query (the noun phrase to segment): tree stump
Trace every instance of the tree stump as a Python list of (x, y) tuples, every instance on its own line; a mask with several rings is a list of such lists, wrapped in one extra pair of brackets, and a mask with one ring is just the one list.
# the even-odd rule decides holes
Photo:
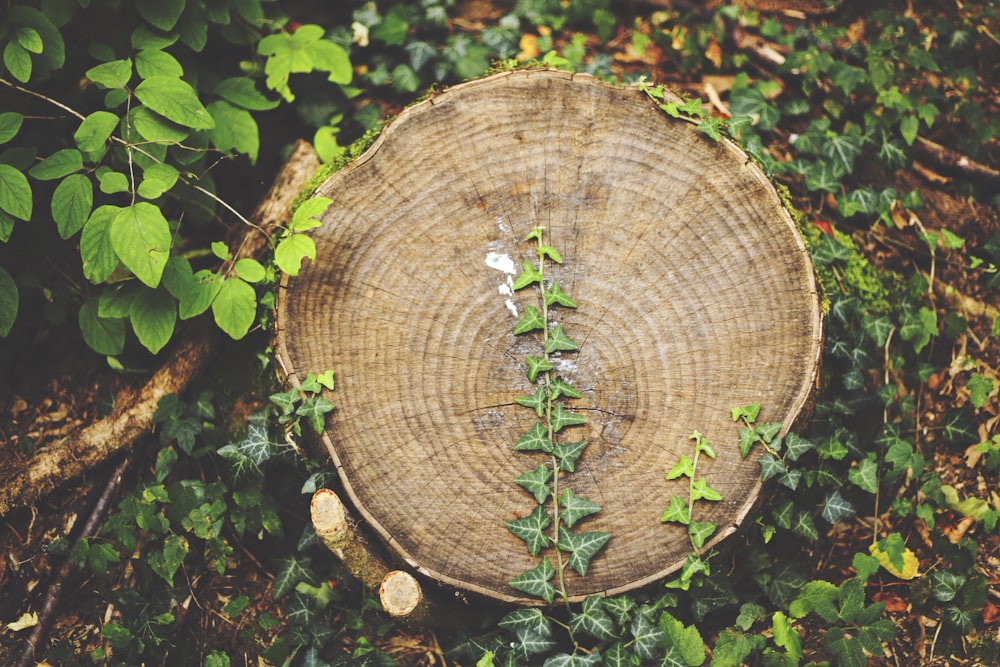
[(536, 249), (523, 238), (537, 225), (566, 261), (546, 269), (579, 304), (578, 310), (557, 310), (558, 321), (582, 347), (559, 361), (558, 371), (584, 395), (571, 405), (590, 420), (572, 439), (591, 442), (570, 481), (575, 492), (603, 506), (585, 528), (612, 533), (584, 579), (567, 570), (571, 597), (631, 591), (680, 569), (691, 546), (682, 527), (658, 520), (673, 494), (687, 495), (686, 480), (667, 481), (664, 474), (692, 449), (691, 431), (704, 433), (719, 457), (698, 467), (724, 501), (697, 504), (695, 518), (721, 526), (708, 548), (731, 534), (747, 518), (760, 492), (758, 457), (741, 458), (729, 408), (761, 402), (761, 419), (790, 425), (804, 407), (816, 381), (821, 344), (821, 317), (812, 265), (795, 224), (764, 174), (730, 141), (713, 142), (687, 122), (668, 118), (639, 89), (606, 86), (590, 76), (522, 69), (453, 87), (405, 110), (361, 157), (331, 177), (316, 193), (334, 200), (314, 235), (318, 260), (284, 282), (278, 300), (276, 350), (288, 382), (296, 387), (307, 373), (336, 370), (335, 410), (322, 438), (352, 505), (394, 553), (426, 577), (500, 600), (534, 604), (506, 582), (538, 562), (503, 524), (531, 512), (536, 501), (512, 480), (540, 463), (537, 455), (515, 452), (511, 445), (534, 423), (534, 414), (513, 400), (532, 391), (523, 360), (539, 342), (512, 335), (518, 312), (538, 298), (528, 290), (507, 294), (509, 260), (518, 268)]

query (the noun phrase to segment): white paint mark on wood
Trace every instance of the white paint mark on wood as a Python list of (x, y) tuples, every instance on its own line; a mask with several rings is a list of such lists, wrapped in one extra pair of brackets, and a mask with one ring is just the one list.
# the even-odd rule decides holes
[(506, 254), (502, 253), (488, 252), (485, 261), (488, 267), (501, 271), (506, 274), (515, 275), (517, 271), (514, 261)]

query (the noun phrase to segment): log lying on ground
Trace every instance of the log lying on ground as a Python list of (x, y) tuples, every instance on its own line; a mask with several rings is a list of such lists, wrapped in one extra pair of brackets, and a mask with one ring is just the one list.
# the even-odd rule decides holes
[[(115, 397), (115, 409), (106, 417), (47, 447), (19, 467), (0, 472), (0, 517), (15, 508), (31, 504), (65, 483), (91, 470), (116, 452), (130, 447), (142, 436), (150, 432), (153, 416), (161, 398), (169, 394), (182, 392), (212, 358), (220, 337), (217, 328), (204, 322), (184, 330), (160, 368), (141, 387), (124, 389)], [(259, 256), (267, 246), (269, 231), (288, 221), (288, 209), (320, 163), (308, 143), (301, 142), (296, 147), (252, 217), (257, 229), (239, 228), (239, 238), (230, 239), (229, 247), (240, 247), (238, 257)]]
[(589, 419), (567, 441), (590, 443), (568, 481), (575, 493), (603, 507), (582, 529), (613, 535), (583, 577), (566, 570), (570, 599), (635, 590), (681, 569), (692, 546), (683, 527), (659, 522), (672, 495), (686, 493), (680, 481), (665, 481), (665, 473), (691, 452), (690, 434), (697, 429), (713, 444), (718, 458), (697, 468), (725, 502), (704, 504), (699, 519), (720, 526), (708, 549), (736, 531), (752, 513), (761, 489), (757, 457), (742, 458), (730, 408), (760, 402), (764, 407), (759, 419), (791, 425), (811, 397), (821, 349), (821, 316), (811, 261), (795, 223), (762, 171), (734, 143), (709, 139), (691, 123), (669, 118), (642, 91), (602, 84), (592, 77), (542, 69), (502, 73), (445, 90), (402, 112), (363, 155), (331, 177), (316, 193), (334, 200), (313, 236), (321, 260), (284, 281), (278, 297), (275, 350), (290, 385), (298, 387), (308, 374), (336, 370), (338, 383), (323, 439), (349, 503), (396, 559), (431, 580), (507, 602), (538, 604), (507, 583), (539, 562), (504, 523), (531, 514), (538, 503), (512, 480), (539, 465), (538, 457), (512, 449), (537, 418), (515, 400), (537, 390), (525, 374), (524, 358), (537, 353), (538, 340), (512, 334), (525, 305), (536, 305), (537, 293), (509, 291), (514, 274), (535, 251), (524, 239), (534, 226), (545, 226), (545, 239), (562, 254), (563, 265), (546, 264), (546, 279), (556, 279), (580, 306), (554, 315), (581, 349), (557, 357), (558, 372), (582, 394), (571, 406)]

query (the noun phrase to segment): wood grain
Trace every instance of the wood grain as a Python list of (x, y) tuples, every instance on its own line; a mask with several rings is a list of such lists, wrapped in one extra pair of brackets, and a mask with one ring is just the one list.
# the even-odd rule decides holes
[(512, 444), (534, 421), (534, 413), (513, 403), (530, 390), (522, 360), (537, 350), (538, 338), (511, 334), (517, 320), (504, 301), (510, 298), (519, 313), (538, 298), (526, 289), (508, 298), (499, 291), (507, 276), (486, 264), (488, 252), (510, 257), (518, 266), (534, 252), (523, 237), (538, 224), (566, 261), (549, 272), (579, 304), (578, 311), (556, 310), (555, 318), (582, 347), (559, 360), (558, 369), (584, 396), (572, 404), (591, 420), (571, 436), (591, 443), (568, 482), (577, 494), (602, 504), (603, 512), (580, 524), (580, 530), (604, 530), (614, 535), (584, 579), (568, 574), (573, 597), (630, 590), (667, 576), (680, 567), (690, 546), (681, 528), (658, 521), (672, 494), (685, 492), (682, 481), (665, 481), (665, 472), (692, 449), (687, 436), (697, 428), (712, 442), (719, 458), (698, 468), (725, 501), (699, 504), (696, 520), (713, 520), (721, 529), (713, 544), (734, 532), (759, 497), (758, 464), (740, 457), (730, 407), (763, 402), (762, 419), (790, 423), (805, 405), (816, 378), (821, 342), (821, 319), (812, 266), (795, 225), (763, 173), (731, 142), (712, 142), (689, 123), (668, 118), (639, 90), (608, 86), (586, 75), (530, 70), (504, 73), (454, 87), (404, 111), (362, 157), (330, 178), (317, 192), (334, 200), (315, 236), (319, 260), (283, 283), (278, 302), (276, 352), (292, 386), (309, 373), (335, 369), (338, 383), (324, 441), (351, 502), (389, 546), (421, 573), (448, 584), (503, 600), (530, 603), (506, 581), (537, 563), (503, 522), (530, 513), (536, 502), (511, 480), (542, 462), (539, 457), (512, 451)]

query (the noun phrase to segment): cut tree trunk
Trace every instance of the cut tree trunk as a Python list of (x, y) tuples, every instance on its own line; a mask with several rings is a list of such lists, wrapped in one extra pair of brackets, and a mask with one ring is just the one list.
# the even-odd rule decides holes
[(336, 370), (335, 410), (322, 438), (351, 503), (380, 538), (415, 571), (440, 582), (508, 602), (536, 603), (508, 585), (508, 580), (538, 563), (504, 522), (531, 513), (536, 501), (512, 481), (541, 462), (537, 455), (513, 451), (512, 444), (536, 421), (533, 413), (513, 400), (534, 391), (525, 374), (524, 357), (538, 352), (532, 335), (514, 337), (515, 316), (538, 299), (529, 289), (509, 295), (509, 275), (498, 269), (508, 257), (517, 267), (535, 255), (525, 236), (538, 225), (565, 261), (547, 270), (580, 305), (554, 314), (581, 350), (557, 359), (557, 371), (584, 394), (571, 405), (590, 419), (572, 438), (591, 443), (568, 482), (576, 493), (603, 506), (585, 527), (613, 535), (583, 578), (566, 572), (571, 598), (628, 591), (666, 577), (680, 569), (691, 546), (684, 528), (658, 520), (673, 494), (687, 495), (686, 481), (664, 479), (667, 471), (692, 450), (691, 431), (704, 433), (719, 457), (697, 468), (724, 501), (697, 504), (695, 519), (720, 525), (711, 547), (735, 531), (749, 516), (761, 490), (756, 456), (742, 459), (729, 408), (761, 402), (761, 419), (791, 425), (807, 403), (816, 381), (821, 344), (821, 315), (812, 266), (795, 223), (761, 170), (729, 141), (714, 142), (686, 121), (669, 119), (641, 90), (608, 86), (591, 77), (547, 70), (512, 71), (454, 87), (402, 112), (365, 154), (330, 178), (316, 193), (334, 200), (315, 235), (318, 261), (284, 282), (278, 300), (276, 352), (289, 384), (297, 387), (307, 374)]

